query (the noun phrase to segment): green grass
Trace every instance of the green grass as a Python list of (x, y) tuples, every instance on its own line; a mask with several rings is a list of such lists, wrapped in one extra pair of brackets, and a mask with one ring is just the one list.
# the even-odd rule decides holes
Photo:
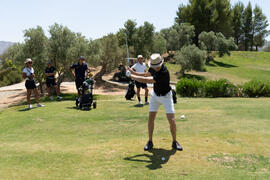
[[(270, 81), (270, 52), (232, 52), (230, 56), (225, 56), (221, 58), (217, 56), (215, 59), (215, 61), (206, 66), (206, 72), (196, 72), (193, 71), (188, 74), (206, 77), (204, 78), (215, 80), (223, 78), (227, 79), (236, 84), (242, 84), (250, 80), (255, 80)], [(179, 71), (180, 69), (179, 65), (176, 65), (167, 63), (168, 68), (171, 72), (172, 80), (177, 81), (179, 77), (174, 73)]]
[[(176, 152), (171, 150), (171, 138), (168, 125), (163, 107), (158, 113), (155, 124), (154, 141), (155, 149), (151, 152), (144, 152), (143, 147), (147, 140), (148, 105), (142, 108), (135, 107), (136, 101), (125, 101), (123, 97), (115, 96), (97, 96), (98, 102), (98, 108), (90, 111), (82, 111), (74, 109), (74, 101), (44, 102), (46, 106), (42, 108), (37, 108), (27, 111), (25, 105), (17, 106), (0, 111), (0, 179), (130, 179), (238, 179), (270, 179), (270, 146), (269, 142), (270, 136), (270, 99), (264, 98), (252, 99), (236, 98), (218, 99), (181, 98), (176, 106), (176, 121), (178, 129), (177, 136), (184, 148), (184, 152)], [(184, 121), (178, 117), (183, 114), (187, 117)], [(166, 157), (165, 161), (161, 161), (161, 157)]]

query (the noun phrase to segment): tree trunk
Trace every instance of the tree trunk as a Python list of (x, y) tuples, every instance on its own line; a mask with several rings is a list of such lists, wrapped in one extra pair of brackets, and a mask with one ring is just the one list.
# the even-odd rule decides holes
[(184, 68), (181, 68), (180, 72), (180, 76), (184, 77), (183, 76), (185, 75), (185, 71)]
[(61, 92), (60, 89), (61, 91), (60, 86), (63, 81), (64, 81), (65, 75), (66, 74), (63, 73), (59, 74), (59, 75), (57, 79), (57, 83), (55, 84), (57, 84), (58, 92)]
[(258, 46), (256, 44), (256, 51), (258, 51)]
[(106, 72), (106, 65), (103, 65), (101, 69), (93, 78), (95, 81), (102, 81), (102, 77)]

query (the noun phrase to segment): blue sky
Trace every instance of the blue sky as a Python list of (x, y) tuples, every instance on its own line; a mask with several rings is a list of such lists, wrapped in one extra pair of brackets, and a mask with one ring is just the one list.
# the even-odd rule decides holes
[[(188, 0), (136, 0), (66, 0), (0, 0), (0, 21), (0, 40), (16, 42), (23, 42), (23, 30), (41, 25), (47, 34), (48, 27), (56, 22), (69, 27), (73, 32), (80, 32), (88, 38), (98, 38), (111, 32), (114, 33), (123, 27), (124, 22), (128, 19), (135, 19), (139, 26), (145, 21), (153, 23), (156, 28), (156, 31), (171, 26), (174, 22), (174, 20), (178, 6), (182, 3), (186, 4)], [(268, 19), (270, 22), (270, 13), (269, 9), (270, 5), (270, 0), (250, 0), (254, 7), (256, 3), (262, 8)], [(249, 1), (247, 0), (241, 0), (246, 5)], [(232, 5), (239, 0), (231, 0)]]

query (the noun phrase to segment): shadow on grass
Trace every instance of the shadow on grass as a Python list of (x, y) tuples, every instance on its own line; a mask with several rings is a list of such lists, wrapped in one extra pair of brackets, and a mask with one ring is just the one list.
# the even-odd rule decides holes
[(29, 111), (38, 107), (33, 107), (32, 109), (26, 108), (20, 109), (17, 111), (22, 112)]
[(66, 107), (66, 109), (72, 109), (79, 110), (79, 108), (75, 106), (71, 107)]
[(177, 78), (180, 79), (185, 78), (192, 79), (202, 80), (206, 80), (206, 78), (204, 76), (191, 74), (186, 74), (183, 76)]
[(143, 107), (145, 105), (141, 104), (138, 104), (134, 105), (134, 107)]
[[(150, 155), (145, 153), (144, 154), (140, 154), (130, 157), (123, 158), (125, 159), (123, 160), (131, 161), (147, 163), (146, 167), (150, 169), (150, 170), (154, 170), (162, 168), (162, 164), (166, 164), (169, 161), (170, 157), (176, 153), (176, 150), (174, 149), (170, 150), (160, 149), (153, 148), (153, 149), (149, 151), (147, 151), (151, 153)], [(141, 157), (145, 157), (149, 158), (149, 160), (145, 160), (139, 159)], [(162, 158), (164, 157), (165, 159)]]
[[(231, 64), (229, 64), (225, 63), (214, 60), (207, 64), (209, 66), (216, 66), (216, 65), (221, 67), (228, 68), (232, 68), (239, 67)], [(215, 64), (210, 63), (212, 62)]]

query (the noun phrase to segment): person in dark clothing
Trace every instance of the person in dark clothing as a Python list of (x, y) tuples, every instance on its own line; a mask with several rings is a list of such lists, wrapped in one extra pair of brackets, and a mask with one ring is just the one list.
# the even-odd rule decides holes
[(149, 115), (148, 128), (149, 140), (143, 150), (151, 150), (153, 147), (153, 143), (152, 139), (154, 128), (154, 121), (158, 110), (160, 105), (163, 105), (165, 109), (168, 121), (169, 121), (172, 138), (173, 142), (172, 143), (172, 148), (182, 151), (183, 149), (181, 145), (176, 141), (176, 134), (175, 113), (174, 106), (170, 84), (170, 78), (169, 71), (163, 63), (164, 61), (160, 54), (152, 54), (150, 58), (149, 64), (149, 68), (148, 72), (142, 73), (137, 73), (130, 68), (128, 68), (131, 74), (131, 78), (139, 82), (144, 83), (153, 83), (154, 85), (153, 91), (151, 93), (149, 107)]
[[(78, 89), (83, 85), (83, 83), (88, 75), (88, 67), (86, 63), (84, 62), (85, 60), (86, 59), (82, 56), (81, 55), (78, 59), (78, 62), (74, 63), (69, 69), (70, 72), (73, 76), (75, 80), (76, 87), (78, 91), (78, 97), (80, 100), (80, 94)], [(75, 73), (72, 71), (74, 68)]]
[(57, 95), (57, 99), (60, 100), (63, 98), (59, 96), (61, 95), (60, 94), (59, 89), (57, 85), (55, 80), (56, 68), (53, 66), (52, 65), (50, 61), (48, 61), (47, 66), (45, 70), (46, 82), (48, 94), (48, 98), (49, 96), (50, 100), (53, 100), (53, 96), (51, 94), (51, 88), (53, 88), (54, 86)]

